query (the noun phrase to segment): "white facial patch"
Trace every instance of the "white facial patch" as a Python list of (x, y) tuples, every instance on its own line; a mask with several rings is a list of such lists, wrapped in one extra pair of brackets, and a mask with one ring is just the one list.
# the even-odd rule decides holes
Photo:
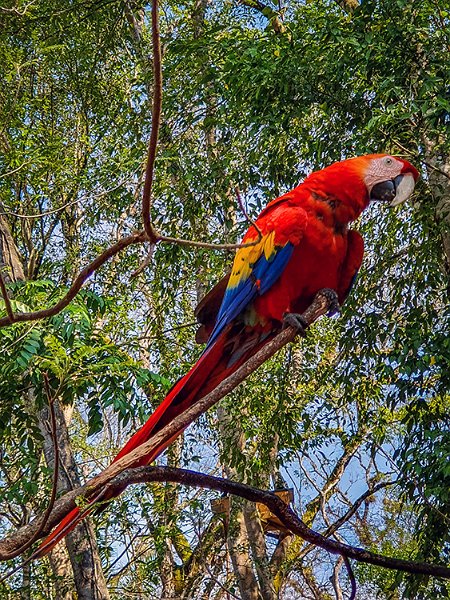
[(364, 179), (369, 194), (374, 186), (378, 183), (393, 179), (399, 175), (400, 175), (403, 168), (403, 163), (391, 156), (386, 156), (378, 158), (372, 160), (369, 168)]

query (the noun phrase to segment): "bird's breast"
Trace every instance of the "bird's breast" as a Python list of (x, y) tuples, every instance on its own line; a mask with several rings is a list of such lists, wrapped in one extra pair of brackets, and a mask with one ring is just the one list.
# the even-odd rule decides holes
[(277, 282), (264, 294), (255, 300), (253, 307), (261, 322), (271, 320), (281, 321), (285, 312), (303, 312), (311, 303), (318, 290), (325, 288), (338, 289), (339, 278), (347, 250), (347, 227), (337, 228), (326, 225), (319, 219), (308, 225), (301, 241), (296, 247), (290, 260)]

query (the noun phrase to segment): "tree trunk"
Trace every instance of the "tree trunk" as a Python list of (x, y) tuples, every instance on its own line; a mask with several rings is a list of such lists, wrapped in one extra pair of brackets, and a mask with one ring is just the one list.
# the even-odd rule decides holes
[[(262, 600), (257, 578), (256, 578), (250, 554), (250, 543), (244, 515), (244, 505), (243, 501), (233, 498), (231, 502), (230, 523), (228, 529), (227, 544), (234, 572), (239, 588), (241, 596), (243, 600)], [(229, 416), (220, 405), (217, 409), (220, 435), (223, 440), (226, 436), (226, 426), (229, 421)], [(240, 429), (236, 424), (233, 430), (233, 439), (232, 444), (242, 449), (242, 437)], [(239, 479), (236, 472), (225, 464), (224, 468), (227, 478), (235, 480)]]
[[(102, 569), (94, 532), (89, 522), (85, 521), (74, 530), (67, 540), (67, 546), (72, 566), (74, 580), (79, 600), (109, 600), (109, 595)], [(55, 408), (57, 420), (57, 438), (60, 454), (60, 475), (58, 481), (58, 490), (65, 491), (80, 485), (80, 482), (71, 450), (67, 427), (63, 412), (56, 401)], [(9, 224), (5, 218), (0, 215), (0, 267), (4, 279), (6, 283), (21, 281), (25, 279), (23, 266), (18, 249), (14, 241)], [(44, 453), (48, 466), (52, 467), (54, 463), (54, 452), (52, 435), (49, 423), (48, 407), (38, 412), (38, 420), (44, 439)], [(67, 561), (59, 561), (60, 551), (52, 557), (50, 563), (58, 581), (67, 581), (71, 579)], [(28, 397), (31, 401), (31, 406), (35, 406), (35, 395), (32, 389), (28, 391)], [(64, 596), (58, 596), (58, 600)]]
[(253, 503), (245, 502), (243, 513), (250, 543), (259, 584), (263, 600), (276, 600), (277, 596), (271, 570), (269, 567), (269, 563), (264, 533), (261, 523)]
[[(89, 519), (85, 519), (66, 537), (66, 544), (72, 566), (75, 584), (79, 600), (109, 600), (109, 595), (102, 569), (93, 527)], [(57, 427), (57, 439), (60, 457), (60, 467), (57, 487), (59, 492), (65, 492), (81, 485), (81, 483), (71, 449), (65, 414), (59, 403), (55, 400), (54, 404)], [(44, 439), (44, 454), (48, 465), (53, 469), (54, 461), (54, 449), (49, 417), (49, 409), (46, 407), (39, 412), (38, 417), (39, 426)]]
[(25, 279), (24, 271), (18, 249), (13, 239), (9, 225), (4, 217), (0, 214), (0, 267), (4, 279), (6, 283), (21, 281)]
[(22, 587), (20, 593), (20, 600), (31, 600), (31, 586), (30, 588), (31, 580), (31, 564), (26, 562), (26, 557), (22, 557), (24, 558), (24, 563), (22, 567)]
[(52, 572), (56, 579), (55, 584), (55, 598), (58, 600), (73, 600), (73, 596), (72, 592), (74, 585), (73, 575), (67, 550), (63, 544), (58, 544), (49, 555), (49, 559)]
[[(423, 139), (428, 166), (428, 170), (427, 174), (431, 192), (435, 200), (435, 208), (436, 219), (440, 232), (443, 244), (445, 267), (447, 275), (450, 279), (450, 156), (446, 150), (446, 141), (442, 136), (432, 139), (424, 134)], [(450, 280), (448, 292), (450, 296)]]
[[(262, 600), (257, 581), (253, 571), (252, 561), (250, 557), (248, 536), (243, 512), (240, 506), (231, 512), (231, 518), (232, 526), (230, 526), (227, 541), (234, 572), (237, 580), (242, 600)], [(233, 498), (233, 505), (238, 502)]]

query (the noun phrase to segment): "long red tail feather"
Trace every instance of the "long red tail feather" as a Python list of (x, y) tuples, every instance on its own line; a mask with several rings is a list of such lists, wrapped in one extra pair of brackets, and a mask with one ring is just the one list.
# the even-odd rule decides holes
[[(224, 379), (236, 370), (255, 349), (253, 345), (243, 354), (239, 352), (239, 360), (229, 360), (236, 348), (242, 348), (242, 344), (236, 344), (235, 336), (230, 336), (230, 331), (228, 327), (199, 359), (186, 375), (175, 384), (162, 402), (148, 420), (130, 439), (113, 460), (115, 462), (145, 442), (176, 417), (217, 386)], [(94, 507), (81, 510), (77, 507), (71, 511), (42, 543), (34, 555), (35, 559), (44, 556), (53, 549), (56, 544), (75, 528), (75, 527)], [(180, 430), (176, 435), (164, 441), (148, 455), (143, 459), (136, 461), (135, 467), (150, 464), (181, 432)], [(255, 338), (255, 346), (260, 345)], [(265, 336), (264, 343), (268, 341)]]

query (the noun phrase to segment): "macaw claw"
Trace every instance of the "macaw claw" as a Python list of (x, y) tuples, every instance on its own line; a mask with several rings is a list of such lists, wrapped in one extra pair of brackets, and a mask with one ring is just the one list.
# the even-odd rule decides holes
[(283, 316), (283, 320), (284, 328), (288, 327), (292, 327), (297, 330), (297, 331), (302, 337), (306, 337), (306, 328), (308, 327), (308, 323), (302, 315), (298, 313), (285, 313)]

